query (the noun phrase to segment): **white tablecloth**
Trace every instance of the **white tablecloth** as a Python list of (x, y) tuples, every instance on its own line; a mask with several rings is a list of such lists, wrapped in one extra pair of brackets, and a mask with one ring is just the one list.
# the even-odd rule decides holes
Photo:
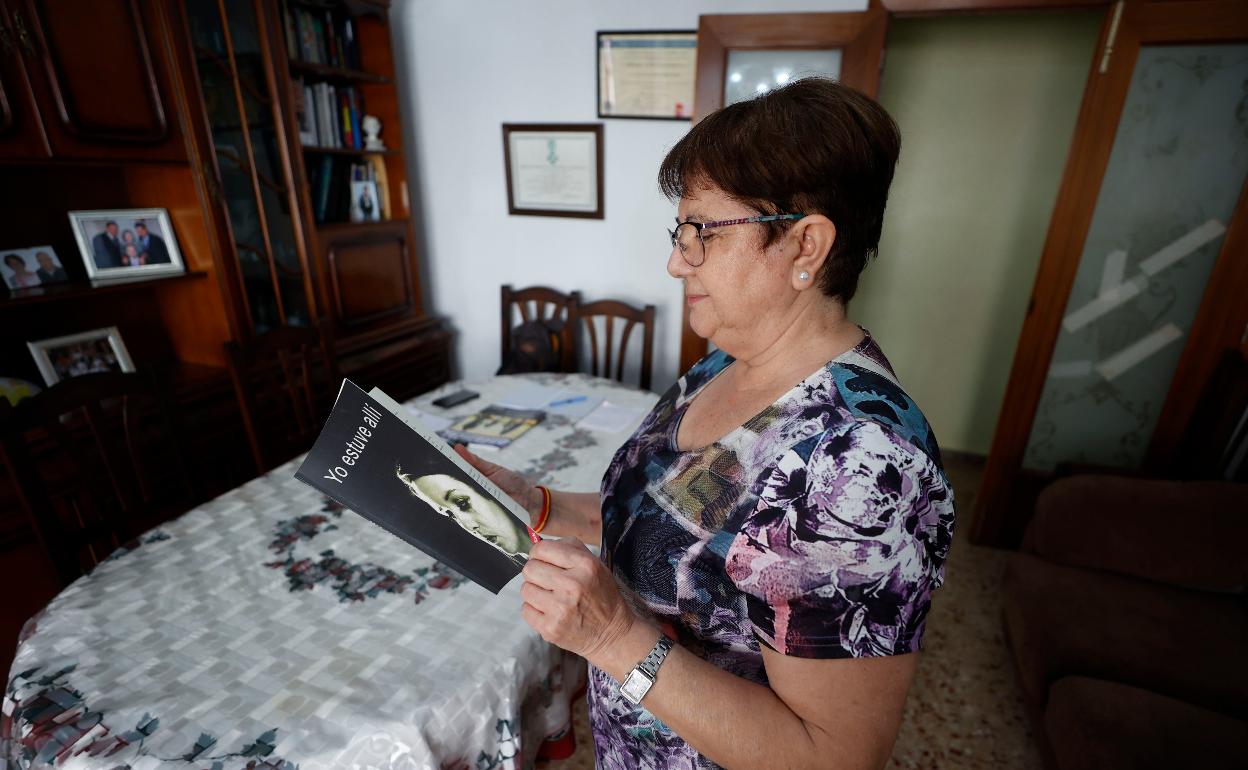
[[(519, 577), (496, 596), (446, 570), (433, 560), (292, 478), (297, 459), (153, 531), (70, 586), (27, 626), (9, 676), (0, 719), (0, 757), (21, 768), (48, 765), (79, 768), (410, 768), (520, 768), (531, 764), (541, 740), (568, 726), (568, 698), (585, 666), (543, 641), (520, 619)], [(581, 430), (567, 417), (552, 416), (491, 459), (561, 489), (594, 491), (614, 451), (627, 435)], [(647, 411), (656, 396), (580, 375), (531, 375), (524, 377)], [(459, 388), (455, 383), (411, 402), (434, 414), (469, 414), (502, 397), (520, 378), (502, 377), (471, 386), (483, 397), (446, 411), (426, 406), (437, 395)]]

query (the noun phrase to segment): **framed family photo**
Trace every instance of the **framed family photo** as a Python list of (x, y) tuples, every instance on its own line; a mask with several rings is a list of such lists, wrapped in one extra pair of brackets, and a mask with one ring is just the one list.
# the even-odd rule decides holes
[(58, 256), (50, 245), (19, 249), (0, 249), (3, 266), (0, 271), (6, 286), (13, 291), (68, 282), (68, 277)]
[(68, 378), (89, 374), (108, 372), (134, 372), (135, 368), (117, 327), (107, 327), (81, 333), (27, 343), (45, 383), (49, 386)]
[(165, 209), (127, 209), (123, 210), (69, 211), (71, 226), (89, 277), (93, 280), (146, 278), (184, 273), (185, 267)]
[(509, 214), (591, 218), (604, 219), (603, 190), (603, 125), (598, 124), (503, 124), (504, 157)]

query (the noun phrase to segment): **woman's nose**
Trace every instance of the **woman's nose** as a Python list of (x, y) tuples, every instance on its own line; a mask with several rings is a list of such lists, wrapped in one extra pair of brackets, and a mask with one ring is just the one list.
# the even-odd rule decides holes
[(683, 278), (691, 274), (695, 269), (688, 264), (678, 246), (673, 244), (667, 265), (667, 272), (674, 278)]

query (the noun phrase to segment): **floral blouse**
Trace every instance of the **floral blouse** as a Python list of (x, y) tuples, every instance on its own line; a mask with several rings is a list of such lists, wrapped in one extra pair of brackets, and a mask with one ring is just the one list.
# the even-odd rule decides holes
[[(848, 658), (909, 653), (920, 648), (932, 591), (941, 584), (954, 522), (953, 492), (942, 470), (938, 445), (923, 415), (901, 388), (879, 346), (869, 337), (804, 380), (771, 405), (715, 443), (689, 452), (676, 449), (677, 428), (692, 398), (734, 360), (722, 351), (713, 352), (688, 371), (660, 400), (631, 438), (618, 450), (602, 481), (602, 558), (617, 578), (626, 599), (642, 617), (649, 617), (683, 648), (738, 676), (766, 685), (761, 644), (785, 655), (813, 658)], [(717, 768), (641, 706), (635, 708), (620, 696), (617, 682), (591, 666), (589, 701), (598, 765), (603, 770), (682, 767)]]

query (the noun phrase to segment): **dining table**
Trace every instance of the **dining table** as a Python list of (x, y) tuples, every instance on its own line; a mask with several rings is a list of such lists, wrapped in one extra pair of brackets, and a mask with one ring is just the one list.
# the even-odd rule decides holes
[[(521, 618), (520, 576), (495, 595), (294, 478), (297, 458), (145, 533), (67, 587), (25, 625), (7, 681), (0, 718), (0, 756), (10, 768), (286, 768), (433, 768), (437, 770), (514, 770), (533, 766), (544, 741), (569, 741), (572, 702), (583, 690), (586, 662), (542, 640)], [(584, 374), (542, 373), (451, 383), (405, 403), (428, 421), (473, 414), (486, 405), (508, 403), (516, 391), (560, 393), (563, 405), (509, 445), (482, 455), (558, 490), (595, 491), (614, 453), (658, 399), (655, 394)], [(445, 410), (432, 405), (432, 400), (467, 387), (480, 397)]]

